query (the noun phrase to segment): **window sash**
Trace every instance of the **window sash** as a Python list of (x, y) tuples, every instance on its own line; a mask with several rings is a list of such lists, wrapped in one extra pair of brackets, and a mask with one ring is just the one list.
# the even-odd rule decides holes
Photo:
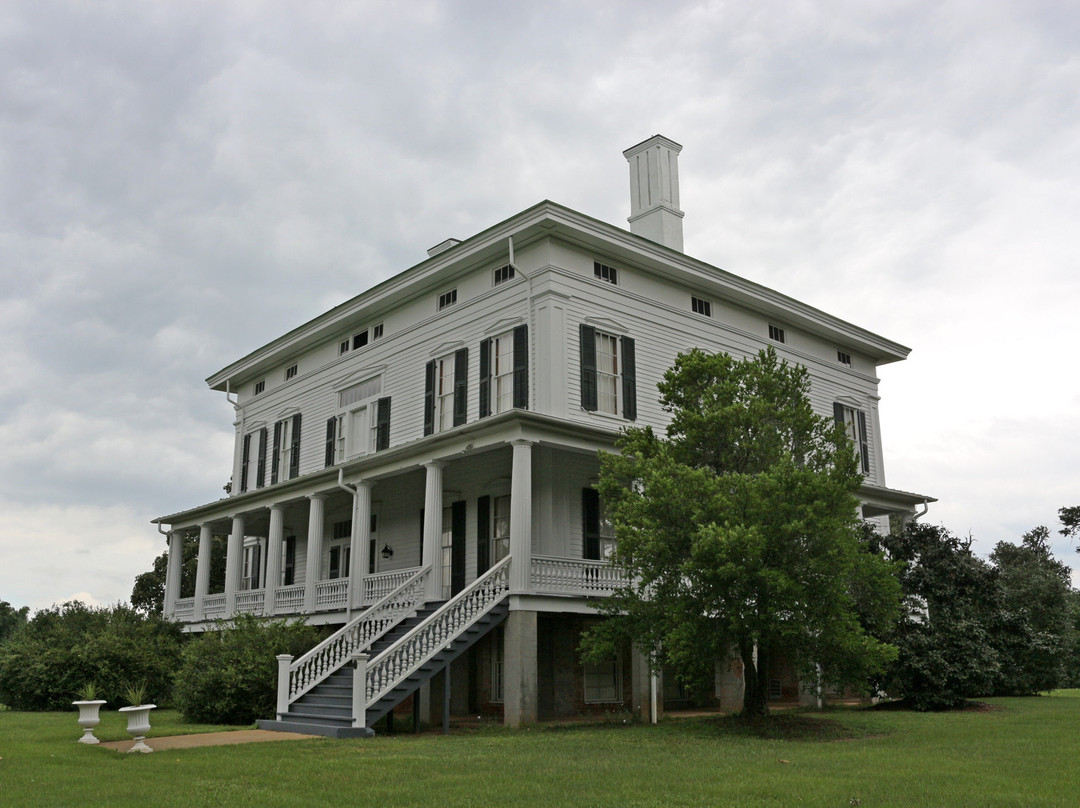
[(620, 389), (618, 338), (610, 335), (596, 332), (597, 411), (613, 414), (619, 414), (619, 387)]

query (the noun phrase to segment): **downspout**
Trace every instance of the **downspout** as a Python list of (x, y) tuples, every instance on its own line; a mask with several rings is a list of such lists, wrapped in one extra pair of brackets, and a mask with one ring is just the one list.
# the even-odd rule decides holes
[[(359, 529), (357, 517), (357, 487), (345, 484), (343, 480), (344, 467), (339, 467), (337, 486), (351, 495), (353, 504), (351, 513), (352, 529), (350, 539), (350, 548), (358, 549), (358, 543), (356, 539), (356, 533)], [(350, 587), (356, 583), (352, 568), (363, 561), (352, 558), (352, 550), (350, 550), (350, 567), (349, 571)], [(347, 594), (346, 613), (346, 623), (351, 622), (353, 594), (350, 590)]]
[(535, 394), (536, 384), (533, 380), (537, 378), (534, 362), (535, 353), (533, 349), (536, 338), (533, 305), (533, 279), (531, 275), (523, 272), (516, 266), (513, 240), (512, 236), (508, 236), (509, 263), (516, 273), (520, 273), (528, 282), (527, 303), (527, 320), (529, 332), (529, 410), (535, 410)]
[(928, 501), (924, 499), (921, 511), (917, 513), (912, 516), (911, 521), (913, 523), (917, 521), (928, 513), (929, 507)]

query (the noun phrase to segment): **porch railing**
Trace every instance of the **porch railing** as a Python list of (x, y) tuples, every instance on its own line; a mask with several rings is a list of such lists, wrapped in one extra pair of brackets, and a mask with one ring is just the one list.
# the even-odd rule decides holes
[(366, 710), (430, 659), (500, 602), (509, 592), (510, 557), (506, 557), (372, 660), (366, 671)]
[(344, 609), (347, 602), (349, 578), (338, 578), (333, 580), (315, 582), (315, 606), (316, 610)]
[(288, 703), (294, 701), (347, 662), (353, 654), (365, 650), (403, 619), (414, 613), (423, 604), (425, 585), (431, 566), (425, 566), (415, 572), (400, 585), (332, 635), (289, 665)]
[(416, 573), (419, 568), (407, 568), (402, 570), (397, 570), (365, 576), (363, 580), (363, 595), (362, 604), (368, 604), (375, 603), (397, 588)]
[(301, 584), (281, 587), (274, 589), (273, 614), (288, 614), (299, 613), (303, 611), (305, 586)]
[(190, 621), (194, 619), (195, 599), (193, 598), (178, 599), (175, 604), (173, 611), (173, 619), (180, 621), (186, 620)]
[(578, 596), (608, 596), (617, 588), (625, 584), (625, 578), (618, 566), (605, 561), (559, 558), (555, 557), (533, 556), (532, 560), (530, 581), (532, 589), (539, 593)]
[(237, 592), (236, 597), (236, 612), (239, 614), (245, 613), (250, 614), (262, 614), (265, 600), (265, 590), (259, 589), (257, 590), (249, 590)]
[(221, 617), (225, 617), (226, 605), (226, 598), (225, 594), (206, 595), (203, 601), (203, 610), (204, 616), (208, 619), (212, 619)]

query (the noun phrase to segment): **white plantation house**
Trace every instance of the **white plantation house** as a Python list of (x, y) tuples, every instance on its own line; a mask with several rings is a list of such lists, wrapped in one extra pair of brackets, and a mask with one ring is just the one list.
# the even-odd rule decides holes
[[(904, 359), (909, 349), (684, 254), (677, 165), (680, 146), (659, 134), (626, 151), (631, 181), (630, 232), (545, 200), (462, 242), (451, 238), (428, 251), (429, 258), (236, 361), (207, 379), (212, 389), (226, 393), (237, 409), (232, 488), (229, 497), (154, 520), (168, 526), (171, 548), (164, 611), (196, 632), (239, 613), (297, 617), (341, 629), (302, 658), (279, 658), (278, 720), (263, 724), (339, 735), (360, 734), (411, 696), (413, 709), (499, 716), (509, 724), (596, 710), (656, 710), (662, 697), (643, 660), (632, 650), (601, 665), (584, 665), (575, 652), (582, 629), (597, 618), (589, 602), (606, 596), (619, 579), (606, 559), (614, 541), (595, 490), (599, 450), (611, 449), (619, 428), (632, 423), (665, 426), (655, 386), (679, 352), (694, 346), (746, 357), (771, 344), (783, 358), (809, 368), (815, 407), (847, 424), (866, 476), (860, 494), (864, 516), (908, 518), (931, 499), (885, 486), (878, 414), (877, 366)], [(195, 597), (180, 597), (182, 537), (199, 536)], [(213, 534), (229, 535), (224, 592), (209, 592), (210, 541)], [(726, 675), (718, 675), (718, 698), (740, 698)]]

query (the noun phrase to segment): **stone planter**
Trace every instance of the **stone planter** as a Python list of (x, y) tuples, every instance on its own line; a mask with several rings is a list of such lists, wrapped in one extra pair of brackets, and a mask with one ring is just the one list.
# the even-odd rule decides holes
[(134, 737), (135, 743), (127, 752), (135, 752), (148, 753), (154, 751), (144, 743), (145, 737), (150, 730), (149, 712), (157, 706), (151, 703), (142, 705), (120, 708), (119, 712), (127, 714), (128, 725), (126, 730)]
[(100, 722), (99, 711), (102, 705), (106, 704), (106, 700), (80, 700), (72, 703), (79, 708), (78, 724), (83, 730), (83, 735), (77, 742), (89, 744), (96, 744), (100, 741), (93, 735), (93, 729), (98, 726)]

